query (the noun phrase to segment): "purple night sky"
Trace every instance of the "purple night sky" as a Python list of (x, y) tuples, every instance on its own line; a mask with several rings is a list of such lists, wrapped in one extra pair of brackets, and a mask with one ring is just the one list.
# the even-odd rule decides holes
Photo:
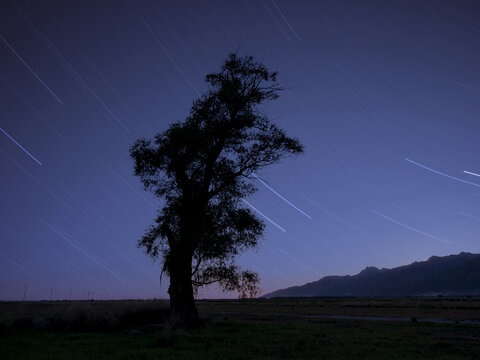
[[(160, 267), (135, 246), (163, 203), (144, 190), (134, 172), (128, 149), (138, 137), (152, 137), (172, 122), (185, 119), (193, 100), (206, 90), (204, 75), (217, 71), (229, 52), (251, 55), (279, 73), (279, 79), (287, 89), (264, 109), (278, 125), (305, 145), (305, 155), (268, 168), (255, 181), (259, 191), (246, 201), (264, 216), (267, 228), (259, 249), (242, 255), (240, 263), (260, 274), (263, 293), (312, 281), (328, 274), (355, 274), (366, 266), (394, 267), (432, 256), (480, 251), (480, 6), (479, 1), (312, 1), (260, 0), (232, 1), (36, 1), (2, 0), (0, 12), (0, 300), (21, 300), (27, 285), (27, 300), (49, 299), (53, 287), (53, 299), (100, 299), (167, 297), (168, 278), (159, 285)], [(236, 293), (223, 294), (214, 287), (202, 290), (198, 297), (236, 297)]]

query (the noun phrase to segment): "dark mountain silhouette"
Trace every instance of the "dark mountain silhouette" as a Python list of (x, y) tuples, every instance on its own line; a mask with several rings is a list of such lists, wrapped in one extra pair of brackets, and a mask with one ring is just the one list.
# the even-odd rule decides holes
[(326, 276), (317, 281), (298, 286), (278, 290), (262, 296), (265, 298), (280, 297), (348, 296), (370, 297), (377, 296), (417, 296), (442, 295), (480, 295), (480, 254), (475, 254), (463, 252), (457, 255), (451, 255), (442, 257), (432, 256), (427, 261), (415, 262), (411, 264), (390, 269), (379, 269), (375, 267), (367, 267), (356, 275), (336, 276)]

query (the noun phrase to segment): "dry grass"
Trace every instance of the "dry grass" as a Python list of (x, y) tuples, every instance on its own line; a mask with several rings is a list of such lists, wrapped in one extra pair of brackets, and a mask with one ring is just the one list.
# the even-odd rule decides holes
[(6, 302), (0, 303), (0, 326), (4, 329), (26, 329), (30, 328), (56, 330), (85, 331), (112, 330), (160, 323), (164, 322), (168, 314), (168, 302), (157, 300), (125, 300), (123, 301), (75, 301), (37, 302)]
[(381, 317), (397, 317), (423, 319), (432, 318), (450, 320), (480, 320), (480, 298), (469, 297), (457, 298), (432, 297), (430, 298), (298, 298), (238, 300), (215, 300), (198, 302), (199, 311), (206, 316), (214, 315), (215, 313), (233, 311), (238, 312), (277, 313), (311, 315), (326, 315)]
[[(0, 337), (0, 358), (7, 360), (122, 359), (128, 360), (181, 359), (249, 359), (433, 359), (480, 359), (480, 325), (423, 323), (419, 321), (398, 322), (320, 319), (280, 316), (272, 314), (296, 314), (300, 313), (325, 314), (394, 316), (399, 312), (404, 316), (447, 318), (478, 318), (480, 301), (472, 298), (441, 299), (301, 299), (197, 301), (201, 316), (206, 320), (203, 328), (184, 332), (169, 332), (151, 324), (161, 323), (165, 320), (168, 308), (168, 301), (99, 301), (0, 303), (0, 322), (4, 324), (3, 333)], [(237, 313), (233, 315), (218, 314), (229, 311)]]

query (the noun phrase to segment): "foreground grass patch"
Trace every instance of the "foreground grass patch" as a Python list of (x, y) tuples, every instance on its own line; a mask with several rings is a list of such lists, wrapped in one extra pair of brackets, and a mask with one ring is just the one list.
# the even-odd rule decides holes
[(41, 330), (10, 330), (0, 338), (0, 352), (2, 360), (19, 359), (199, 359), (325, 359), (339, 358), (398, 359), (475, 359), (480, 357), (480, 330), (478, 326), (407, 323), (385, 323), (350, 321), (317, 321), (295, 320), (227, 320), (210, 321), (203, 329), (187, 332), (173, 333), (161, 331), (151, 332), (60, 332)]

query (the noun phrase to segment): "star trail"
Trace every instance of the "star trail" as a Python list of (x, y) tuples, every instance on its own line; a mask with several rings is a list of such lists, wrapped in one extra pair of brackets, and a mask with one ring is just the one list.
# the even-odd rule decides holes
[[(390, 268), (436, 255), (441, 256), (467, 251), (480, 253), (479, 150), (480, 120), (480, 6), (477, 1), (431, 0), (386, 2), (377, 0), (358, 2), (326, 0), (289, 1), (283, 0), (209, 1), (95, 1), (89, 2), (4, 0), (0, 5), (0, 300), (26, 300), (56, 299), (167, 298), (168, 280), (160, 282), (161, 265), (147, 257), (135, 244), (165, 203), (144, 189), (134, 174), (128, 148), (139, 138), (151, 138), (171, 123), (185, 119), (193, 102), (207, 91), (204, 76), (217, 71), (229, 53), (252, 56), (277, 74), (282, 89), (279, 99), (265, 104), (259, 111), (304, 145), (306, 154), (254, 173), (248, 181), (259, 190), (238, 204), (255, 212), (267, 227), (258, 249), (241, 256), (239, 264), (259, 272), (263, 293), (316, 280), (323, 275), (355, 274), (367, 266)], [(199, 298), (237, 297), (222, 293), (214, 286), (199, 290)]]
[(33, 160), (39, 165), (42, 166), (42, 163), (28, 151), (13, 138), (4, 130), (1, 128), (0, 127), (0, 131), (2, 131), (4, 135), (5, 135), (11, 140), (22, 150)]

